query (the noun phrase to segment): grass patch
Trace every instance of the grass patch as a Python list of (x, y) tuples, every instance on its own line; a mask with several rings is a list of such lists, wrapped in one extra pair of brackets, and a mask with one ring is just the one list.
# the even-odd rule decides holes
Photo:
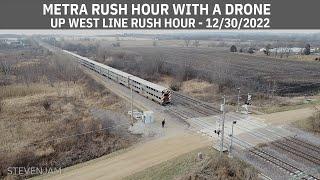
[[(237, 179), (242, 179), (253, 180), (258, 179), (258, 171), (253, 168), (252, 166), (237, 158), (230, 159), (225, 155), (220, 157), (218, 151), (214, 150), (210, 147), (201, 148), (185, 154), (179, 156), (173, 159), (167, 161), (146, 169), (140, 172), (134, 174), (123, 179), (126, 180), (166, 180), (177, 179), (181, 180), (198, 179), (228, 179), (232, 180)], [(203, 155), (203, 160), (199, 160), (197, 156), (200, 151)]]
[[(84, 167), (98, 162), (101, 161), (112, 158), (116, 156), (118, 156), (129, 151), (130, 150), (132, 150), (134, 146), (129, 146), (129, 147), (121, 149), (118, 150), (111, 153), (98, 158), (92, 159), (92, 160), (81, 163), (68, 167), (62, 169), (62, 174), (70, 171)], [(36, 176), (29, 179), (38, 180), (38, 179), (41, 180), (51, 178), (56, 176), (56, 174), (49, 174), (51, 173), (47, 174)]]
[(180, 176), (183, 176), (188, 172), (195, 168), (197, 164), (196, 163), (197, 152), (201, 152), (206, 155), (204, 156), (208, 156), (212, 157), (217, 154), (216, 150), (212, 150), (212, 149), (207, 147), (205, 148), (201, 148), (177, 157), (173, 159), (159, 164), (132, 175), (125, 178), (125, 180), (151, 180), (149, 179), (155, 180), (174, 179)]
[(320, 111), (316, 111), (313, 116), (307, 119), (301, 120), (294, 122), (293, 123), (294, 126), (300, 129), (311, 132), (316, 133), (320, 133)]
[(293, 110), (305, 108), (312, 107), (316, 105), (320, 105), (320, 100), (318, 99), (307, 102), (302, 102), (302, 101), (298, 103), (289, 105), (290, 104), (283, 104), (265, 107), (258, 108), (257, 110), (260, 112), (262, 112), (268, 114), (279, 112), (281, 112)]
[(312, 123), (311, 119), (308, 118), (308, 119), (301, 120), (293, 122), (292, 124), (296, 127), (303, 130), (311, 132), (313, 128), (312, 127)]
[(2, 86), (0, 89), (0, 97), (7, 98), (19, 97), (23, 97), (25, 96), (39, 94), (50, 91), (50, 87), (47, 87), (47, 89), (44, 85), (40, 84), (31, 84), (28, 86), (27, 86), (23, 84), (18, 84), (14, 85)]

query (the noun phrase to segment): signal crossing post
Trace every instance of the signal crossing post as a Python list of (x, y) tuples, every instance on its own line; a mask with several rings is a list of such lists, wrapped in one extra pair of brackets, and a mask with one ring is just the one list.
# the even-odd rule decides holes
[(238, 92), (237, 101), (237, 108), (236, 112), (239, 112), (240, 104), (240, 88), (237, 88)]
[(131, 88), (131, 124), (133, 127), (133, 94), (132, 85)]
[(247, 114), (251, 113), (249, 111), (249, 105), (251, 105), (252, 97), (252, 95), (248, 93), (247, 100)]
[(234, 130), (234, 126), (236, 123), (236, 121), (233, 121), (232, 124), (231, 134), (229, 135), (230, 137), (230, 142), (229, 151), (229, 155), (231, 155), (232, 151), (233, 136), (234, 133), (233, 128)]
[(221, 108), (220, 110), (222, 111), (222, 115), (221, 119), (222, 123), (221, 130), (221, 139), (220, 150), (220, 154), (221, 156), (223, 152), (224, 142), (224, 130), (225, 114), (225, 105), (226, 99), (225, 101), (225, 96), (223, 96), (223, 104), (221, 104)]
[(130, 77), (132, 76), (129, 76), (128, 78), (131, 94), (131, 126), (133, 126), (133, 91)]

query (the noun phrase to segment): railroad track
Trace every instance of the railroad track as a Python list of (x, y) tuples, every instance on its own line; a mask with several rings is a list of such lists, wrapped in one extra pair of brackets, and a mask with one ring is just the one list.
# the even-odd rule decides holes
[(277, 141), (270, 143), (277, 148), (287, 152), (301, 158), (310, 162), (314, 164), (319, 166), (320, 164), (320, 159), (319, 155), (320, 151), (320, 147), (319, 147), (315, 145), (299, 139), (295, 137), (286, 137), (281, 141)]
[(275, 156), (270, 153), (263, 150), (259, 148), (255, 147), (251, 148), (250, 147), (250, 146), (253, 147), (250, 144), (240, 139), (236, 138), (233, 138), (236, 140), (237, 144), (246, 148), (248, 148), (249, 146), (249, 153), (256, 157), (260, 158), (262, 160), (270, 163), (277, 167), (286, 172), (291, 176), (296, 177), (294, 178), (313, 180), (320, 180), (320, 179), (314, 176), (315, 175), (307, 174), (306, 172), (299, 168), (295, 166), (290, 163), (283, 160), (278, 157)]
[(193, 118), (194, 116), (194, 115), (190, 113), (180, 109), (173, 108), (169, 108), (164, 111), (166, 111), (174, 115), (183, 120), (190, 119), (188, 118)]
[(293, 137), (289, 137), (291, 138), (286, 138), (284, 139), (290, 142), (303, 147), (314, 152), (319, 153), (320, 153), (320, 147), (309, 143), (301, 140), (297, 138)]
[(307, 153), (300, 149), (296, 146), (291, 146), (280, 141), (271, 142), (271, 144), (275, 147), (284, 151), (289, 152), (289, 153), (313, 163), (317, 165), (320, 165), (320, 158), (317, 157), (317, 156), (310, 154)]
[[(275, 147), (300, 158), (308, 161), (316, 165), (320, 165), (320, 159), (315, 154), (320, 152), (320, 148), (312, 144), (305, 142), (293, 137), (282, 137), (283, 140), (286, 140), (296, 145), (297, 147), (278, 140), (271, 143)], [(250, 154), (270, 163), (275, 166), (288, 173), (289, 175), (299, 179), (320, 180), (319, 178), (311, 174), (308, 174), (303, 170), (287, 161), (280, 158), (266, 151), (256, 147), (246, 145), (245, 149), (249, 149)], [(175, 92), (174, 96), (177, 101), (177, 104), (181, 105), (187, 109), (189, 108), (203, 115), (209, 116), (210, 115), (216, 115), (220, 113), (218, 109), (199, 100), (180, 94)], [(212, 126), (212, 124), (208, 122), (204, 124), (203, 122), (200, 123), (198, 119), (192, 123), (204, 130), (202, 133), (205, 133), (210, 136), (214, 136), (213, 129), (207, 128)], [(194, 114), (177, 109), (172, 110), (173, 111), (183, 117), (181, 118), (187, 119), (195, 116)], [(259, 137), (265, 137), (264, 133), (257, 132), (252, 135)], [(308, 154), (307, 151), (312, 151), (315, 153)], [(307, 149), (306, 153), (303, 149)], [(254, 132), (249, 132), (250, 135)], [(240, 146), (244, 146), (241, 143)]]
[(253, 148), (255, 149), (251, 149), (249, 152), (255, 156), (256, 156), (270, 163), (283, 170), (290, 174), (290, 176), (296, 177), (300, 177), (302, 179), (314, 180), (318, 180), (320, 179), (312, 175), (307, 174), (306, 175), (304, 171), (297, 167), (289, 163), (284, 161), (279, 158), (272, 155), (271, 154), (257, 148)]
[[(314, 153), (310, 152), (308, 148), (309, 147), (304, 146), (301, 143), (307, 144), (309, 146), (316, 147), (315, 145), (308, 143), (302, 141), (293, 137), (284, 137), (284, 138), (274, 141), (271, 142), (270, 144), (276, 148), (291, 154), (308, 161), (311, 162), (316, 165), (320, 165), (320, 159), (318, 156), (318, 152), (315, 151)], [(273, 140), (266, 137), (265, 135), (259, 132), (255, 132), (247, 131), (247, 133), (255, 137), (262, 138), (268, 140), (268, 141)], [(294, 145), (285, 141), (288, 139), (294, 142), (301, 142), (298, 144)], [(294, 138), (297, 141), (293, 141)], [(243, 129), (246, 129), (244, 126)]]
[[(181, 93), (174, 92), (173, 97), (174, 95), (174, 102), (172, 106), (168, 107), (168, 111), (169, 111), (175, 114), (183, 114), (184, 117), (181, 118), (185, 119), (199, 117), (203, 117), (215, 115), (221, 112), (214, 107), (209, 105), (201, 101), (190, 97), (185, 95), (179, 94)], [(175, 106), (180, 106), (183, 108), (177, 109), (171, 108)], [(181, 110), (184, 109), (186, 110)]]
[[(263, 160), (268, 162), (286, 172), (291, 176), (300, 179), (320, 180), (319, 178), (311, 174), (307, 174), (305, 171), (289, 162), (286, 160), (281, 159), (281, 157), (276, 156), (266, 151), (251, 145), (245, 145), (245, 149), (249, 149), (250, 154)], [(279, 140), (273, 142), (272, 145), (286, 152), (294, 155), (298, 157), (318, 165), (320, 164), (320, 158), (312, 154), (308, 154), (302, 150), (304, 148), (318, 152), (320, 151), (319, 147), (295, 138), (283, 137), (281, 139), (289, 139), (293, 143), (297, 144), (298, 147), (291, 146)], [(176, 93), (174, 97), (191, 102), (186, 104), (189, 107), (192, 102), (192, 107), (201, 107), (201, 109), (215, 111), (215, 108), (202, 102), (186, 96)], [(209, 122), (203, 122), (199, 119), (194, 121), (195, 126), (199, 127), (202, 133), (205, 133), (210, 136), (215, 136), (212, 129), (208, 128), (214, 126)], [(248, 132), (248, 133), (261, 138), (267, 136), (263, 133), (257, 132)], [(239, 146), (244, 146), (244, 144), (238, 143)], [(274, 137), (271, 138), (267, 140), (272, 140)], [(282, 137), (278, 137), (274, 139), (281, 138)]]
[[(249, 130), (246, 132), (254, 137), (266, 139), (268, 141), (272, 141), (271, 143), (270, 144), (278, 149), (282, 150), (286, 152), (294, 155), (298, 157), (313, 163), (316, 165), (320, 165), (320, 158), (318, 157), (318, 153), (316, 152), (313, 153), (309, 151), (307, 151), (311, 149), (306, 149), (306, 146), (300, 145), (302, 144), (294, 145), (290, 143), (287, 143), (287, 141), (283, 141), (283, 140), (290, 139), (290, 140), (295, 138), (292, 137), (288, 138), (289, 137), (285, 137), (281, 139), (273, 141), (272, 137), (271, 139), (267, 137), (266, 136), (266, 135), (259, 132), (252, 132), (248, 129), (244, 127), (241, 127), (237, 126), (237, 128), (245, 129)], [(305, 143), (311, 146), (315, 146), (309, 143)]]

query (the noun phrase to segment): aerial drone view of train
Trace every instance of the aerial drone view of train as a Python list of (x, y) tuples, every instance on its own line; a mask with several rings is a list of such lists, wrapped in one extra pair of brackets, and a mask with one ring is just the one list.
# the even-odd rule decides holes
[(163, 105), (167, 104), (171, 102), (171, 93), (170, 89), (145, 80), (130, 74), (111, 67), (97, 62), (89, 59), (89, 58), (81, 56), (72, 52), (66, 50), (62, 50), (66, 53), (72, 55), (72, 56), (77, 58), (78, 62), (82, 65), (90, 69), (95, 71), (100, 74), (112, 80), (129, 88), (131, 88), (135, 91), (143, 96), (147, 97), (147, 98), (159, 103), (159, 104)]

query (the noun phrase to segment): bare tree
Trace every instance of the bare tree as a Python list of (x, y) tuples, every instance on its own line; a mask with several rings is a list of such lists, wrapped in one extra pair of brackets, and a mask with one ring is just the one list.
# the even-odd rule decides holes
[(6, 61), (1, 61), (0, 64), (1, 71), (5, 74), (3, 75), (10, 75), (11, 72), (13, 67), (12, 65), (13, 64), (9, 62), (5, 60)]
[(200, 45), (200, 41), (198, 40), (194, 40), (193, 46), (194, 45), (197, 49)]
[(306, 44), (303, 52), (305, 56), (306, 55), (310, 55), (311, 53), (310, 48), (311, 50), (311, 45), (310, 44)]
[(163, 67), (165, 62), (164, 58), (162, 54), (157, 54), (154, 58), (155, 64), (154, 62), (155, 66), (155, 72), (158, 73), (162, 73), (163, 69), (164, 69)]
[(155, 39), (153, 42), (153, 46), (157, 46), (157, 41)]
[(180, 72), (181, 76), (180, 78), (181, 80), (185, 80), (187, 81), (194, 78), (196, 75), (197, 74), (194, 68), (193, 67), (193, 61), (190, 59), (186, 59), (185, 62), (184, 66), (182, 66), (181, 73)]
[(271, 56), (270, 55), (271, 44), (267, 44), (269, 45), (266, 45), (264, 52), (267, 56)]
[(0, 114), (3, 110), (4, 106), (4, 102), (1, 96), (0, 99)]
[(184, 42), (185, 42), (185, 46), (188, 47), (189, 47), (190, 43), (190, 39), (185, 39)]
[(313, 131), (318, 132), (320, 131), (319, 128), (320, 130), (320, 109), (315, 107), (315, 111), (316, 110), (314, 113), (312, 117), (310, 117), (312, 128)]

